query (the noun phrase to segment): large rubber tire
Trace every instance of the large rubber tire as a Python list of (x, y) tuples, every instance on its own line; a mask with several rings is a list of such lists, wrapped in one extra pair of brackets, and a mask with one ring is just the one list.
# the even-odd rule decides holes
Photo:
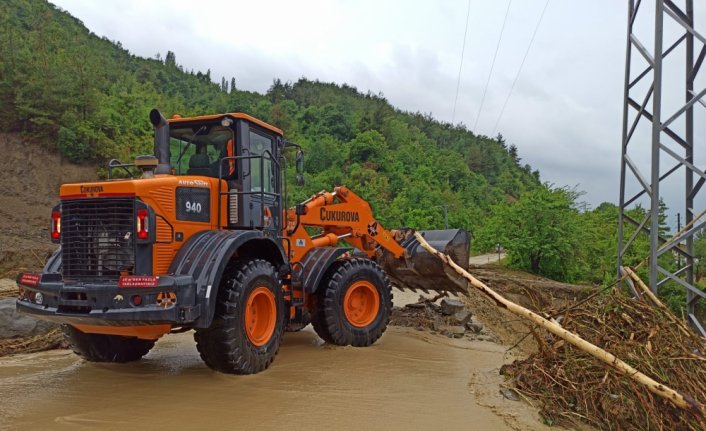
[[(368, 259), (352, 258), (336, 262), (328, 272), (317, 290), (314, 312), (312, 318), (312, 324), (316, 332), (324, 341), (338, 345), (350, 345), (358, 347), (369, 346), (379, 339), (385, 331), (390, 320), (392, 305), (392, 291), (389, 279), (381, 268), (374, 262)], [(368, 287), (377, 306), (367, 320), (363, 318), (357, 319), (348, 315), (344, 303), (348, 298), (347, 294), (350, 289), (358, 289), (361, 284)]]
[[(220, 372), (236, 374), (253, 374), (264, 370), (272, 363), (278, 351), (284, 330), (284, 297), (275, 269), (268, 261), (259, 260), (238, 261), (228, 267), (218, 290), (215, 318), (208, 329), (197, 329), (194, 336), (201, 357), (208, 367)], [(274, 309), (270, 315), (274, 320), (274, 329), (261, 331), (259, 339), (251, 340), (246, 324), (248, 301), (252, 299), (250, 295), (266, 297), (273, 300)], [(264, 326), (268, 326), (272, 321), (267, 317)]]
[(76, 354), (91, 362), (111, 362), (122, 363), (135, 361), (140, 359), (149, 352), (155, 344), (155, 340), (145, 340), (132, 337), (113, 335), (97, 334), (85, 333), (69, 325), (63, 325), (62, 328), (66, 338), (71, 347)]

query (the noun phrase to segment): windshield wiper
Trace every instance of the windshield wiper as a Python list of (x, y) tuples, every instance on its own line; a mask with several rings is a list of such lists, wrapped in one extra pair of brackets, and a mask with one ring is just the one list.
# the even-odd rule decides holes
[(176, 162), (177, 166), (179, 166), (182, 158), (188, 148), (192, 143), (193, 139), (207, 127), (203, 125), (187, 140), (187, 144), (186, 145), (181, 152)]

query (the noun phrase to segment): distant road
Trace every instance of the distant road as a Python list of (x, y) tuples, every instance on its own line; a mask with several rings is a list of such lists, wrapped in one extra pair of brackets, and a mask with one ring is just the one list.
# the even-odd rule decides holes
[(507, 255), (503, 252), (499, 254), (497, 253), (492, 253), (475, 256), (470, 257), (469, 264), (474, 265), (481, 265), (493, 262), (496, 262)]

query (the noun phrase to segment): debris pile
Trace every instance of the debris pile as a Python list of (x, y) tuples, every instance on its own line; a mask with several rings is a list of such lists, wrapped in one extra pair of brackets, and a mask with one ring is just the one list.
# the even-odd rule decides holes
[[(572, 423), (582, 420), (604, 429), (645, 430), (659, 429), (700, 430), (706, 429), (706, 420), (696, 412), (687, 412), (648, 391), (644, 387), (555, 336), (537, 333), (535, 337), (540, 350), (528, 358), (504, 367), (500, 371), (513, 381), (518, 392), (541, 403), (542, 414), (548, 423)], [(632, 298), (617, 289), (608, 294), (596, 296), (575, 309), (547, 311), (559, 321), (563, 328), (604, 349), (646, 374), (698, 403), (706, 403), (706, 351), (704, 340), (683, 324), (675, 324), (676, 318), (671, 312), (640, 299)]]
[(445, 298), (437, 305), (434, 300), (420, 297), (419, 302), (408, 304), (403, 307), (394, 307), (390, 324), (396, 326), (412, 327), (421, 330), (429, 330), (451, 338), (467, 338), (484, 341), (495, 341), (495, 337), (487, 331), (483, 324), (475, 320), (471, 311), (460, 300)]
[(57, 328), (45, 333), (33, 336), (0, 339), (0, 357), (17, 353), (32, 353), (46, 350), (69, 347), (62, 330)]
[(15, 300), (17, 288), (13, 280), (0, 280), (0, 357), (15, 353), (28, 353), (68, 346), (64, 342), (64, 337), (59, 325), (49, 322), (36, 320), (32, 316), (21, 314), (16, 311)]

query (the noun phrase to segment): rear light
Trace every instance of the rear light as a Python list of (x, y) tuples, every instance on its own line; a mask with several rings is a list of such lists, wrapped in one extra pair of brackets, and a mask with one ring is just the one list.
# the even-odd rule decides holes
[(141, 276), (129, 275), (127, 276), (121, 276), (119, 279), (119, 288), (142, 288), (157, 287), (159, 280), (159, 276)]
[(149, 237), (149, 212), (145, 209), (137, 209), (137, 223), (136, 228), (137, 234), (137, 238), (143, 240), (147, 240)]
[(30, 286), (36, 286), (40, 283), (41, 275), (37, 274), (27, 273), (23, 273), (20, 277), (18, 282), (23, 285)]
[(18, 290), (18, 298), (21, 300), (25, 298), (25, 293), (26, 293), (25, 289), (20, 287)]
[(53, 211), (51, 216), (52, 220), (51, 225), (51, 236), (52, 240), (59, 240), (61, 236), (61, 215), (60, 211)]

